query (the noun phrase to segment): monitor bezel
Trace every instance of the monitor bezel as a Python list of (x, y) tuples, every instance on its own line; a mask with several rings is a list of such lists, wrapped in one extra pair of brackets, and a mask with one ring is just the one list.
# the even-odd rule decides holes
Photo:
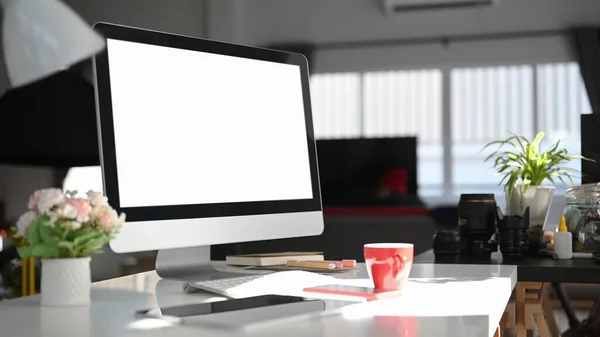
[[(316, 146), (314, 134), (310, 96), (308, 63), (306, 58), (299, 54), (227, 43), (106, 23), (101, 22), (94, 25), (94, 29), (106, 38), (209, 53), (294, 65), (300, 68), (303, 99), (313, 199), (279, 200), (244, 202), (180, 205), (133, 207), (121, 207), (120, 203), (111, 93), (108, 47), (94, 57), (94, 76), (95, 82), (100, 159), (103, 175), (104, 191), (111, 204), (117, 211), (126, 213), (128, 221), (144, 221), (207, 218), (320, 211), (322, 210), (318, 172)], [(152, 193), (151, 181), (148, 183), (148, 193)]]

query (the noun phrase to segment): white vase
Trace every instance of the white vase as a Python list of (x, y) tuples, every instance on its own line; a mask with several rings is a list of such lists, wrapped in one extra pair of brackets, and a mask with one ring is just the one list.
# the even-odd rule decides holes
[(507, 215), (523, 215), (527, 207), (529, 207), (530, 221), (530, 227), (540, 226), (543, 228), (549, 211), (555, 187), (553, 186), (531, 186), (523, 193), (521, 184), (514, 189), (510, 197), (510, 199), (506, 193), (507, 201)]
[(91, 301), (90, 297), (91, 285), (90, 257), (85, 257), (81, 258), (53, 259), (42, 259), (41, 292), (41, 305), (59, 307), (82, 306), (89, 305)]

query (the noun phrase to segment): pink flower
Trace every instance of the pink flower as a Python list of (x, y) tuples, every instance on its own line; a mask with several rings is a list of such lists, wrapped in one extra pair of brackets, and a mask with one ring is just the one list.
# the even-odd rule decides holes
[(79, 222), (85, 222), (89, 221), (91, 210), (92, 212), (92, 207), (89, 202), (85, 199), (81, 198), (68, 198), (65, 204), (71, 206), (74, 210), (75, 218)]
[(78, 214), (77, 208), (73, 205), (67, 202), (61, 204), (56, 212), (55, 217), (54, 215), (52, 223), (53, 222), (57, 220), (56, 218), (62, 218), (71, 219), (73, 220), (77, 218)]
[(101, 218), (99, 220), (99, 224), (102, 229), (106, 231), (110, 230), (112, 226), (117, 222), (118, 216), (115, 210), (111, 210)]
[(41, 190), (37, 190), (29, 197), (28, 202), (28, 209), (32, 210), (36, 209), (40, 201), (41, 197)]
[(17, 222), (16, 226), (17, 228), (17, 236), (26, 236), (28, 227), (37, 217), (37, 213), (33, 211), (28, 211), (21, 216)]
[(65, 199), (65, 196), (60, 189), (55, 188), (46, 189), (40, 190), (40, 198), (37, 207), (38, 212), (42, 214), (49, 214), (49, 211), (55, 207), (63, 203)]
[(101, 205), (93, 208), (90, 215), (92, 219), (94, 219), (100, 228), (105, 231), (109, 231), (115, 226), (119, 226), (123, 223), (124, 219), (124, 215), (119, 216), (117, 212), (108, 205)]
[(87, 192), (87, 195), (88, 199), (92, 206), (97, 207), (95, 206), (107, 205), (109, 199), (100, 193), (91, 190)]

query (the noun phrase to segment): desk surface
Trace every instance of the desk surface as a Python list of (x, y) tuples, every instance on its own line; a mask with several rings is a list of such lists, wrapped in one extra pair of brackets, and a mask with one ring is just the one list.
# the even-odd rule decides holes
[(577, 258), (566, 260), (555, 260), (550, 257), (541, 256), (539, 257), (527, 257), (520, 259), (513, 259), (505, 260), (499, 252), (492, 254), (492, 258), (488, 261), (463, 261), (457, 262), (436, 260), (432, 249), (415, 257), (415, 263), (456, 264), (478, 264), (501, 265), (513, 265), (518, 267), (518, 281), (531, 282), (581, 283), (596, 283), (600, 282), (600, 266), (591, 258)]
[[(256, 336), (304, 336), (313, 337), (403, 336), (407, 337), (430, 336), (491, 336), (500, 319), (517, 279), (516, 267), (501, 265), (455, 265), (415, 264), (403, 297), (396, 299), (355, 304), (322, 313), (302, 315), (283, 323), (273, 322), (268, 325), (248, 330), (218, 329), (189, 324), (173, 325), (160, 320), (135, 318), (136, 310), (165, 306), (215, 301), (222, 299), (206, 293), (186, 294), (182, 292), (182, 282), (160, 279), (154, 271), (101, 282), (94, 284), (91, 307), (79, 308), (54, 308), (40, 307), (38, 296), (0, 302), (0, 330), (3, 336), (18, 337), (63, 337), (67, 336), (88, 337), (126, 337), (130, 336), (163, 337), (167, 334), (180, 337), (195, 336), (211, 337)], [(366, 272), (361, 264), (361, 269), (351, 277), (359, 284), (369, 283)]]

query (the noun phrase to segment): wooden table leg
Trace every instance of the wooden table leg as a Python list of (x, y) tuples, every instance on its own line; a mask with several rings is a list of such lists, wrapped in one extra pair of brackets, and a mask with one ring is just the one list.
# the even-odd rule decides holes
[(550, 335), (553, 337), (560, 337), (561, 334), (558, 327), (550, 301), (548, 294), (549, 290), (549, 283), (545, 283), (543, 288), (542, 297), (542, 304), (543, 312), (546, 318), (550, 331)]
[(508, 320), (508, 313), (509, 312), (505, 311), (502, 316), (500, 322), (498, 329), (498, 335), (499, 337), (503, 337), (505, 334), (506, 329)]
[(525, 310), (525, 305), (526, 289), (522, 283), (517, 282), (515, 289), (515, 316), (517, 337), (527, 337)]
[(547, 322), (542, 313), (536, 313), (534, 316), (535, 321), (538, 328), (539, 336), (542, 337), (551, 337), (548, 327)]

